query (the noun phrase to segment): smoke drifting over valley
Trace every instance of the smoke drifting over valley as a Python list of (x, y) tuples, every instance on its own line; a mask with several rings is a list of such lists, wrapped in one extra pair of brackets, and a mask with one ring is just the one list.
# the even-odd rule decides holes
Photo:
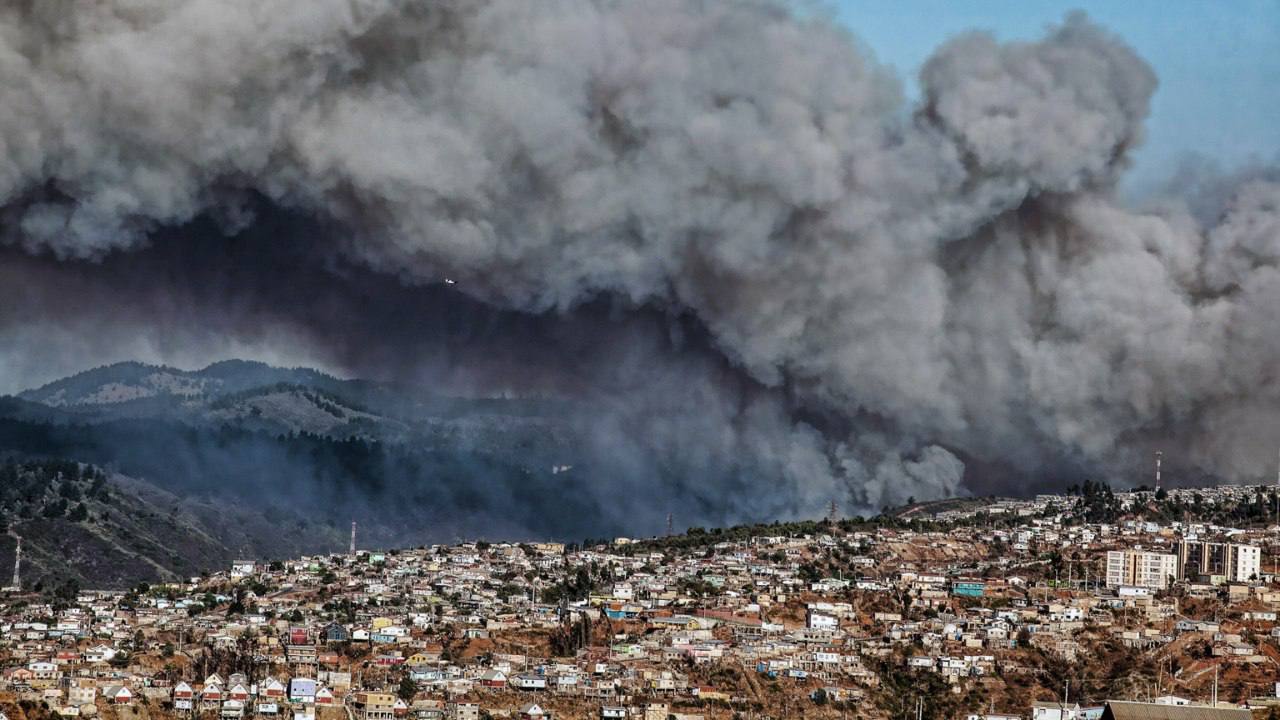
[(1074, 14), (1034, 43), (1000, 43), (978, 32), (941, 46), (921, 71), (922, 100), (909, 105), (896, 77), (835, 24), (770, 1), (623, 0), (315, 0), (305, 3), (133, 1), (11, 4), (0, 12), (0, 358), (14, 368), (4, 382), (29, 383), (54, 362), (87, 367), (138, 349), (183, 363), (244, 352), (370, 377), (425, 383), (449, 394), (572, 398), (591, 410), (574, 423), (599, 470), (588, 489), (603, 526), (652, 532), (673, 507), (686, 523), (818, 515), (832, 498), (850, 512), (920, 498), (1029, 489), (1091, 477), (1136, 484), (1156, 448), (1181, 480), (1250, 481), (1273, 472), (1280, 422), (1280, 181), (1268, 170), (1187, 183), (1198, 194), (1129, 209), (1113, 193), (1142, 132), (1157, 77), (1118, 37)]

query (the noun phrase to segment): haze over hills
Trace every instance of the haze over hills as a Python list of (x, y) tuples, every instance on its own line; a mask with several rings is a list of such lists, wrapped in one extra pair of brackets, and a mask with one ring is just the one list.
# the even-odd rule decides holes
[[(99, 467), (122, 499), (120, 522), (72, 523), (42, 516), (43, 506), (31, 506), (22, 518), (16, 506), (5, 511), (18, 532), (65, 544), (44, 549), (46, 558), (105, 556), (104, 562), (68, 566), (60, 576), (57, 562), (45, 566), (54, 576), (109, 584), (131, 579), (159, 579), (222, 564), (240, 555), (264, 558), (344, 549), (353, 519), (364, 547), (395, 547), (468, 538), (578, 540), (619, 535), (643, 536), (661, 533), (669, 511), (681, 526), (786, 520), (804, 516), (729, 514), (733, 501), (752, 501), (750, 487), (760, 481), (748, 464), (689, 466), (658, 455), (637, 460), (613, 433), (600, 443), (597, 406), (578, 399), (449, 397), (417, 385), (340, 378), (315, 370), (232, 360), (193, 370), (128, 362), (92, 369), (0, 400), (0, 461), (65, 460)], [(173, 533), (164, 540), (153, 536), (155, 517), (164, 517)], [(742, 488), (736, 497), (717, 493), (725, 483)], [(118, 525), (147, 529), (118, 534)], [(728, 480), (705, 481), (713, 473)]]
[(460, 398), (437, 395), (417, 386), (338, 378), (309, 368), (279, 368), (256, 362), (229, 359), (192, 371), (127, 361), (90, 370), (20, 393), (16, 399), (39, 407), (21, 407), (11, 400), (6, 415), (54, 421), (96, 424), (125, 418), (177, 420), (195, 426), (222, 426), (280, 434), (307, 433), (342, 440), (354, 438), (383, 441), (463, 440), (469, 445), (503, 444), (506, 435), (522, 431), (551, 430), (566, 403), (553, 400)]
[[(411, 545), (465, 536), (578, 538), (612, 529), (584, 490), (591, 476), (580, 462), (588, 457), (571, 442), (574, 430), (567, 403), (553, 400), (468, 399), (437, 396), (422, 388), (337, 378), (313, 370), (276, 368), (258, 363), (228, 361), (193, 371), (130, 362), (97, 368), (0, 400), (0, 455), (20, 460), (56, 458), (97, 465), (146, 516), (151, 496), (189, 521), (199, 552), (178, 552), (182, 565), (161, 558), (106, 564), (127, 570), (105, 575), (90, 567), (79, 572), (81, 579), (115, 581), (124, 577), (164, 578), (168, 573), (199, 570), (198, 558), (223, 562), (238, 554), (265, 557), (345, 548), (349, 521), (359, 521), (361, 542), (379, 546)], [(94, 541), (80, 550), (132, 557), (140, 552), (129, 543)], [(82, 531), (61, 533), (75, 546)], [(14, 524), (37, 532), (29, 517)], [(265, 521), (275, 532), (256, 531)]]
[(190, 577), (208, 569), (222, 568), (238, 556), (269, 548), (277, 555), (305, 552), (323, 545), (338, 545), (345, 529), (333, 524), (322, 524), (270, 507), (266, 508), (171, 493), (151, 483), (76, 462), (28, 459), (0, 462), (0, 565), (11, 569), (18, 537), (23, 541), (22, 587), (65, 594), (79, 587), (124, 587), (140, 582), (170, 581)]
[(617, 523), (588, 491), (599, 468), (609, 471), (609, 462), (582, 446), (573, 402), (562, 400), (446, 397), (415, 386), (338, 378), (315, 370), (233, 360), (191, 371), (130, 361), (92, 369), (0, 400), (0, 473), (18, 492), (0, 493), (0, 548), (0, 569), (11, 565), (16, 537), (23, 537), (27, 584), (52, 589), (77, 586), (115, 587), (175, 579), (222, 567), (238, 557), (278, 558), (345, 549), (350, 520), (358, 521), (361, 547), (393, 547), (470, 537), (577, 540), (616, 534), (650, 534), (660, 529)]

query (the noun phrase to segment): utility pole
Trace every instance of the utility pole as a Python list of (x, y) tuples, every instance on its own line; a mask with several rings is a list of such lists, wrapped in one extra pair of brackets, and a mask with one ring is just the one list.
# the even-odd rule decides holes
[(1218, 693), (1219, 671), (1219, 666), (1215, 664), (1214, 669), (1214, 680), (1212, 694), (1212, 706), (1216, 707), (1218, 704)]

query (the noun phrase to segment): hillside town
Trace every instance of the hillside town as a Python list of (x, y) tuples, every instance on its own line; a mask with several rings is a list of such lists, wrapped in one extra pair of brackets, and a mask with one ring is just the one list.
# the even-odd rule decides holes
[(1260, 486), (1120, 492), (1088, 484), (1067, 494), (915, 505), (879, 516), (688, 531), (663, 537), (562, 543), (475, 542), (381, 551), (358, 549), (353, 526), (350, 552), (285, 560), (245, 560), (182, 582), (111, 591), (24, 586), (19, 566), (0, 600), (0, 719), (29, 720), (58, 717), (374, 720), (444, 720), (584, 718), (651, 720), (714, 718), (846, 717), (987, 720), (1240, 720), (1275, 716), (1280, 702), (1280, 532), (1276, 494)]

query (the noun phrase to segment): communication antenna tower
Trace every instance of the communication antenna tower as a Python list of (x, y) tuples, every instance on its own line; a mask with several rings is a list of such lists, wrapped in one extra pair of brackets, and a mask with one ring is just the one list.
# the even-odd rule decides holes
[(16, 545), (14, 570), (12, 582), (12, 587), (15, 592), (21, 590), (20, 575), (20, 567), (22, 551), (22, 538), (18, 536)]
[(4, 588), (5, 591), (12, 592), (18, 592), (21, 590), (20, 573), (20, 568), (22, 552), (22, 538), (11, 531), (10, 535), (16, 539), (15, 560), (11, 586)]

